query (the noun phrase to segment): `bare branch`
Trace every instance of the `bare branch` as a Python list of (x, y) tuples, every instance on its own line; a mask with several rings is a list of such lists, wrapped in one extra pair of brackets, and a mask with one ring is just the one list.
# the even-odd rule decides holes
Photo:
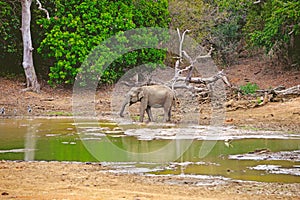
[(185, 30), (183, 33), (181, 38), (180, 34), (179, 29), (177, 29), (180, 41), (179, 49), (179, 53), (180, 61), (182, 60), (182, 46), (184, 39), (186, 33), (190, 32), (190, 30)]
[(174, 86), (177, 80), (177, 79), (182, 72), (179, 68), (180, 68), (180, 61), (181, 63), (183, 58), (182, 53), (183, 53), (182, 49), (182, 45), (184, 41), (185, 34), (188, 32), (190, 32), (190, 30), (185, 30), (182, 35), (181, 37), (180, 30), (177, 28), (178, 37), (179, 41), (179, 57), (178, 57), (176, 62), (175, 65), (175, 72), (172, 85), (172, 90), (174, 90)]
[(202, 56), (201, 55), (197, 56), (195, 60), (203, 58), (207, 58), (211, 57), (211, 54), (214, 49), (212, 46), (209, 51), (206, 55)]
[(50, 20), (49, 12), (44, 8), (42, 6), (41, 2), (38, 0), (36, 0), (38, 7), (38, 9), (45, 12), (46, 14), (47, 19)]
[(298, 86), (294, 86), (290, 88), (278, 91), (279, 90), (275, 90), (273, 91), (277, 94), (284, 95), (300, 95), (300, 85), (296, 85)]
[(185, 52), (187, 51), (182, 51), (183, 55), (188, 59), (191, 64), (194, 63), (194, 59), (193, 61), (192, 58)]
[(177, 28), (177, 31), (179, 42), (181, 42), (181, 37), (179, 28)]
[(287, 34), (290, 35), (294, 33), (294, 29)]
[(190, 65), (185, 68), (178, 71), (179, 74), (182, 74), (183, 72), (191, 70), (191, 68), (194, 66)]
[(253, 4), (257, 4), (261, 3), (261, 0), (260, 0), (253, 2)]
[[(197, 77), (192, 77), (188, 80), (190, 83), (203, 84), (207, 85), (213, 83), (214, 83), (218, 80), (221, 79), (227, 86), (231, 87), (231, 85), (225, 75), (223, 70), (221, 71), (220, 71), (216, 74), (210, 77), (205, 78)], [(184, 77), (178, 77), (177, 80), (180, 81), (184, 81), (187, 79)]]

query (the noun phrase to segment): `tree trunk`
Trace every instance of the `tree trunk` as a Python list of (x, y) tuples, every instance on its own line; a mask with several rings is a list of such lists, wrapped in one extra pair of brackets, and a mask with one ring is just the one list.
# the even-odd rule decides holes
[(22, 63), (24, 70), (26, 78), (26, 82), (27, 86), (26, 90), (31, 90), (36, 92), (40, 92), (40, 86), (38, 82), (33, 63), (33, 51), (31, 35), (30, 26), (31, 16), (31, 12), (30, 8), (31, 6), (32, 0), (21, 0), (22, 8), (22, 25), (21, 29), (23, 41), (23, 63)]

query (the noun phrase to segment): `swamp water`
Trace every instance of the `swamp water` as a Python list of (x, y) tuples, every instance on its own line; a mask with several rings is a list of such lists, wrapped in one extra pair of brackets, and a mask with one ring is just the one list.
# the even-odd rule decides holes
[(50, 161), (102, 162), (101, 164), (110, 166), (112, 172), (123, 173), (139, 173), (151, 176), (174, 176), (189, 177), (201, 180), (211, 181), (202, 184), (213, 184), (216, 179), (220, 182), (230, 180), (296, 183), (300, 183), (300, 134), (288, 134), (277, 132), (268, 132), (244, 130), (238, 130), (231, 127), (216, 128), (201, 126), (177, 127), (171, 124), (160, 125), (156, 124), (141, 125), (135, 124), (117, 124), (113, 122), (81, 120), (76, 122), (72, 119), (36, 119), (0, 119), (0, 160)]

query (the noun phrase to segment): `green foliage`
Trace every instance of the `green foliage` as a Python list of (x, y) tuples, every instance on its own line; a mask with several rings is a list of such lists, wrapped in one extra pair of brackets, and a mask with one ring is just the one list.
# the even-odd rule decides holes
[[(165, 57), (166, 52), (163, 50), (152, 49), (151, 47), (156, 46), (165, 38), (163, 37), (159, 39), (155, 33), (156, 29), (154, 28), (142, 28), (124, 32), (120, 32), (113, 37), (109, 38), (93, 49), (93, 51), (89, 54), (87, 59), (83, 62), (80, 69), (81, 71), (80, 84), (87, 84), (87, 81), (92, 81), (91, 83), (99, 80), (103, 83), (111, 83), (121, 76), (124, 72), (124, 63), (125, 67), (136, 66), (140, 65), (144, 63), (154, 62), (157, 64), (161, 64)], [(157, 29), (162, 31), (160, 33), (164, 34), (164, 29)]]
[(219, 63), (225, 65), (229, 65), (236, 62), (238, 57), (238, 53), (243, 50), (241, 43), (243, 42), (244, 35), (243, 28), (246, 22), (246, 18), (250, 1), (244, 0), (214, 0), (214, 7), (217, 7), (220, 13), (219, 16), (215, 22), (215, 24), (212, 28), (211, 35), (212, 39), (212, 43), (214, 44), (216, 51), (215, 60)]
[(256, 45), (262, 46), (266, 47), (266, 50), (269, 51), (273, 48), (276, 43), (283, 43), (287, 44), (290, 41), (292, 33), (299, 35), (300, 31), (299, 27), (300, 15), (300, 1), (287, 1), (277, 0), (275, 1), (268, 1), (263, 5), (261, 14), (264, 19), (264, 23), (262, 28), (257, 30), (250, 34), (252, 42)]
[(245, 0), (212, 0), (208, 1), (202, 0), (172, 0), (170, 3), (170, 10), (172, 18), (171, 26), (174, 28), (178, 28), (182, 31), (188, 29), (193, 31), (189, 35), (195, 39), (198, 42), (208, 47), (212, 45), (215, 49), (214, 54), (214, 60), (221, 64), (229, 65), (229, 64), (233, 63), (236, 58), (235, 52), (238, 51), (238, 46), (243, 36), (242, 28), (245, 23), (245, 18), (246, 12), (245, 7), (249, 2)]
[(239, 21), (237, 17), (231, 16), (229, 21), (224, 23), (219, 24), (212, 29), (212, 33), (211, 34), (214, 38), (213, 42), (215, 49), (216, 47), (217, 54), (215, 57), (218, 62), (225, 65), (229, 65), (232, 63), (234, 63), (237, 58), (237, 54), (236, 53), (238, 50), (238, 46), (242, 37), (241, 26)]
[[(220, 63), (228, 65), (235, 61), (246, 47), (259, 47), (286, 65), (300, 67), (300, 1), (292, 0), (265, 0), (255, 4), (248, 0), (123, 0), (119, 1), (107, 0), (100, 1), (90, 0), (41, 0), (43, 7), (49, 11), (51, 20), (45, 19), (45, 13), (37, 9), (37, 5), (32, 3), (32, 18), (31, 29), (34, 47), (39, 53), (34, 52), (35, 65), (39, 75), (49, 73), (49, 84), (73, 83), (79, 69), (85, 73), (97, 73), (96, 79), (101, 78), (101, 82), (111, 83), (118, 79), (127, 69), (146, 63), (162, 63), (165, 58), (165, 51), (150, 48), (138, 49), (138, 43), (159, 44), (165, 38), (159, 38), (143, 33), (146, 37), (140, 38), (134, 38), (122, 35), (128, 30), (144, 27), (160, 27), (167, 28), (170, 23), (171, 29), (179, 28), (182, 32), (187, 29), (192, 31), (188, 34), (198, 42), (208, 47), (213, 44), (215, 50), (212, 57)], [(19, 1), (0, 0), (0, 64), (1, 70), (12, 73), (21, 72), (22, 48), (22, 41), (20, 29), (21, 25), (21, 5)], [(94, 53), (95, 63), (88, 63), (91, 68), (80, 69), (83, 62), (98, 45), (115, 35), (116, 42), (110, 41), (109, 49), (99, 48), (102, 52)], [(138, 50), (126, 53), (121, 57), (117, 56), (128, 48), (129, 42), (136, 44)], [(170, 20), (168, 8), (169, 8), (172, 20)], [(113, 48), (113, 44), (119, 45)], [(44, 59), (39, 58), (43, 55)], [(103, 66), (107, 66), (104, 70)]]
[(210, 30), (213, 25), (212, 20), (209, 15), (213, 8), (207, 3), (202, 0), (169, 0), (169, 6), (170, 14), (172, 18), (170, 26), (171, 26), (171, 29), (178, 29), (182, 32), (186, 30), (193, 30), (188, 34), (198, 42), (202, 42), (203, 38), (209, 34)]
[(216, 7), (218, 7), (220, 12), (224, 15), (220, 18), (223, 23), (217, 23), (212, 30), (212, 36), (216, 38), (215, 42), (213, 42), (217, 47), (219, 57), (230, 64), (231, 56), (239, 52), (239, 45), (240, 41), (246, 40), (249, 46), (264, 47), (267, 53), (276, 54), (280, 60), (286, 60), (286, 63), (300, 62), (300, 56), (296, 56), (300, 51), (300, 30), (299, 26), (300, 16), (300, 2), (291, 0), (267, 0), (254, 4), (253, 1), (243, 0), (214, 0), (210, 3)]
[(20, 2), (15, 2), (5, 1), (1, 0), (0, 3), (1, 10), (0, 15), (0, 51), (2, 52), (11, 53), (15, 53), (20, 46), (18, 39), (21, 35), (20, 34), (20, 22), (19, 17), (21, 14)]
[[(0, 9), (1, 7), (0, 16), (0, 71), (6, 73), (24, 74), (24, 70), (22, 66), (23, 43), (20, 29), (21, 27), (21, 23), (22, 9), (21, 4), (19, 0), (0, 0)], [(36, 72), (40, 75), (45, 75), (48, 69), (44, 68), (40, 58), (36, 51), (36, 48), (44, 35), (40, 28), (36, 23), (36, 19), (45, 18), (45, 13), (39, 9), (34, 0), (31, 6), (31, 33), (34, 50), (34, 60), (36, 68)], [(49, 2), (50, 1), (41, 0), (44, 7), (52, 14), (51, 5), (53, 8), (53, 3)]]
[(21, 3), (18, 1), (0, 0), (0, 58), (0, 71), (8, 73), (15, 73), (22, 72), (22, 69), (20, 63), (22, 63), (21, 58), (22, 60), (22, 41), (20, 28), (21, 24), (20, 15), (21, 17)]
[[(121, 57), (117, 57), (123, 54), (122, 51), (126, 50), (128, 43), (127, 36), (124, 36), (124, 31), (145, 26), (152, 26), (167, 27), (168, 23), (168, 18), (167, 1), (131, 1), (127, 0), (119, 1), (113, 1), (105, 0), (101, 1), (87, 0), (82, 1), (74, 0), (55, 0), (56, 12), (52, 14), (51, 20), (41, 19), (38, 23), (46, 29), (46, 36), (38, 49), (39, 53), (55, 59), (54, 65), (50, 67), (49, 80), (49, 84), (73, 83), (74, 79), (78, 72), (79, 68), (87, 57), (89, 55), (89, 60), (85, 64), (83, 74), (96, 74), (91, 78), (98, 79), (101, 77), (101, 82), (108, 83), (114, 82), (123, 74), (125, 69), (132, 67), (144, 62), (155, 61), (159, 63), (162, 62), (165, 56), (165, 52), (161, 50), (146, 49), (126, 54)], [(110, 44), (104, 44), (102, 42), (115, 35), (114, 41), (108, 40)], [(89, 77), (79, 77), (84, 81)], [(94, 55), (88, 54), (92, 51)], [(103, 66), (109, 66), (104, 69)], [(108, 45), (110, 48), (104, 46)]]
[(257, 103), (259, 106), (262, 102), (263, 104), (263, 99), (259, 97), (257, 99)]
[(248, 37), (250, 42), (254, 45), (260, 47), (264, 47), (267, 54), (268, 52), (270, 56), (274, 56), (275, 54), (282, 64), (286, 65), (290, 65), (294, 63), (300, 63), (300, 59), (299, 55), (300, 49), (299, 45), (300, 31), (299, 23), (300, 19), (300, 1), (282, 0), (278, 0), (274, 1), (268, 0), (266, 2), (259, 5), (252, 6), (252, 12), (249, 12), (247, 25), (244, 29), (249, 32)]
[(247, 83), (246, 85), (240, 86), (240, 90), (241, 90), (243, 94), (254, 94), (259, 88), (257, 84), (255, 83)]
[(133, 21), (137, 28), (138, 27), (162, 27), (167, 28), (170, 21), (169, 15), (168, 8), (169, 5), (167, 0), (133, 0), (134, 9), (133, 12)]
[(281, 60), (286, 60), (286, 63), (294, 63), (293, 66), (300, 63), (300, 27), (299, 23), (300, 19), (300, 1), (290, 0), (268, 0), (257, 2), (246, 0), (198, 0), (194, 1), (188, 0), (172, 0), (170, 3), (170, 10), (172, 18), (171, 26), (174, 28), (180, 28), (181, 31), (188, 29), (192, 30), (192, 37), (205, 45), (213, 45), (215, 49), (214, 56), (215, 61), (224, 64), (229, 65), (235, 61), (243, 50), (248, 47), (264, 47), (267, 53), (271, 53)]
[(50, 111), (46, 113), (46, 115), (51, 116), (73, 116), (73, 114), (68, 112), (60, 111)]

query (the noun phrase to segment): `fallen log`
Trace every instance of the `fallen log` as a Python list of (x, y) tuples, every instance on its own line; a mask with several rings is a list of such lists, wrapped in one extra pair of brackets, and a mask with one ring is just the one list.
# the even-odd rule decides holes
[(273, 90), (273, 92), (277, 95), (300, 95), (300, 85), (296, 85), (298, 86), (294, 86), (286, 89), (280, 90)]

